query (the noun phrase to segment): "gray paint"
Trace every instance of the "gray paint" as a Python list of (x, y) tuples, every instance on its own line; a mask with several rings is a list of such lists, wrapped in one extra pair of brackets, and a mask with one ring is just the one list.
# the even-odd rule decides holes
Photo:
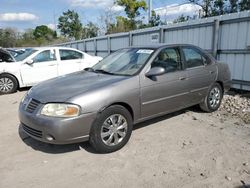
[[(31, 88), (24, 100), (21, 103), (19, 109), (19, 116), (21, 123), (36, 131), (42, 131), (42, 138), (38, 138), (31, 134), (29, 135), (36, 139), (57, 144), (70, 143), (84, 141), (88, 139), (92, 124), (98, 115), (106, 108), (117, 103), (130, 107), (132, 111), (133, 123), (137, 123), (158, 116), (201, 103), (206, 97), (210, 87), (216, 82), (221, 82), (226, 92), (230, 86), (230, 73), (227, 64), (216, 63), (214, 59), (207, 54), (211, 59), (211, 64), (188, 69), (185, 69), (185, 61), (182, 62), (184, 66), (181, 70), (167, 73), (153, 77), (147, 77), (146, 75), (151, 68), (151, 64), (155, 58), (163, 48), (172, 47), (180, 47), (176, 46), (157, 45), (159, 46), (143, 46), (147, 48), (153, 48), (154, 52), (140, 72), (133, 76), (128, 76), (110, 75), (84, 71), (70, 74), (43, 82)], [(40, 112), (43, 106), (47, 103), (52, 103), (54, 102), (75, 104), (79, 106), (81, 111), (79, 116), (72, 118), (56, 118), (43, 116)], [(25, 110), (31, 99), (34, 99), (40, 102), (39, 106), (31, 113)], [(56, 139), (50, 142), (45, 138), (47, 134), (51, 135)]]
[[(197, 20), (157, 27), (144, 29), (123, 33), (115, 34), (78, 41), (60, 44), (60, 46), (70, 46), (71, 44), (78, 43), (78, 46), (72, 46), (84, 51), (93, 55), (95, 54), (100, 55), (103, 57), (116, 50), (134, 45), (143, 45), (152, 43), (151, 40), (151, 34), (155, 33), (159, 33), (159, 43), (174, 44), (181, 44), (186, 43), (196, 45), (204, 49), (214, 55), (218, 60), (228, 64), (232, 73), (232, 79), (237, 81), (237, 83), (232, 85), (235, 88), (250, 90), (249, 84), (245, 84), (250, 82), (250, 56), (249, 58), (250, 50), (250, 11), (245, 11), (243, 12)], [(95, 52), (94, 41), (95, 39), (97, 43), (96, 46), (97, 48)], [(84, 47), (84, 40), (86, 44), (86, 50)]]

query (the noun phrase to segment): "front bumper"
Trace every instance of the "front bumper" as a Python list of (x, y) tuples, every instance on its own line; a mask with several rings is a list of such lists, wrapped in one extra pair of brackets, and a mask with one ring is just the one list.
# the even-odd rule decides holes
[(76, 117), (69, 118), (65, 118), (47, 117), (39, 114), (37, 110), (31, 113), (25, 110), (25, 106), (21, 103), (19, 107), (19, 118), (23, 129), (25, 133), (26, 133), (33, 138), (40, 141), (48, 143), (57, 144), (65, 144), (81, 142), (89, 140), (89, 135), (91, 127), (96, 117), (96, 113), (81, 114), (80, 116)]

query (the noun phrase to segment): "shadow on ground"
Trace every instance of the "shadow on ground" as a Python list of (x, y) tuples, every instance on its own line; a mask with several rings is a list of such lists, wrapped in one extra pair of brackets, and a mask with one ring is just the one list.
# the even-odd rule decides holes
[[(19, 127), (19, 135), (20, 137), (26, 145), (34, 149), (35, 150), (47, 153), (54, 154), (58, 154), (76, 151), (80, 150), (84, 150), (90, 153), (97, 154), (98, 154), (91, 146), (88, 142), (74, 144), (56, 145), (41, 142), (34, 139), (27, 135), (23, 130), (20, 124)], [(180, 115), (188, 111), (201, 112), (197, 107), (194, 107), (183, 110), (165, 115), (152, 119), (146, 121), (135, 125), (134, 126), (133, 130), (140, 129), (151, 125), (164, 120)]]

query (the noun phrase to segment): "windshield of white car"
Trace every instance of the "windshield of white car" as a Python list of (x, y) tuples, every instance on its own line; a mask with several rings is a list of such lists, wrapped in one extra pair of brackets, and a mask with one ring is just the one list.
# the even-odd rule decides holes
[(119, 50), (111, 54), (105, 58), (97, 64), (92, 67), (93, 72), (106, 73), (116, 75), (124, 75), (131, 76), (138, 72), (147, 61), (148, 59), (154, 51), (155, 50), (149, 49), (130, 48), (132, 49), (125, 49)]
[(22, 61), (29, 56), (36, 52), (38, 50), (32, 49), (29, 49), (25, 50), (25, 52), (19, 55), (18, 55), (15, 57), (16, 61)]

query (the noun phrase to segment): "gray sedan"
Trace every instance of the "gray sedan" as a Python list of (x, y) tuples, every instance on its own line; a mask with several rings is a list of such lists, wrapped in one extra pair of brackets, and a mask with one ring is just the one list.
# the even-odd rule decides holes
[(198, 104), (203, 111), (212, 112), (218, 109), (220, 105), (225, 91), (229, 90), (231, 81), (229, 68), (227, 64), (216, 62), (216, 60), (200, 48), (190, 45), (162, 45), (151, 46), (133, 47), (119, 50), (106, 57), (92, 68), (88, 68), (82, 71), (46, 81), (39, 84), (30, 89), (20, 104), (19, 111), (19, 116), (22, 128), (28, 135), (40, 141), (55, 144), (75, 143), (89, 140), (90, 144), (99, 152), (113, 152), (123, 147), (128, 141), (131, 135), (134, 124), (159, 116)]

